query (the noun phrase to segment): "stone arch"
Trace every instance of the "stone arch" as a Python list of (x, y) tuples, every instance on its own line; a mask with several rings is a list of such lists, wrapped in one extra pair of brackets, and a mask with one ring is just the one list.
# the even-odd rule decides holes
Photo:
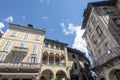
[(61, 57), (60, 62), (62, 66), (65, 66), (66, 61), (65, 60), (65, 55), (61, 54)]
[(109, 74), (109, 80), (120, 80), (120, 69), (112, 69)]
[(47, 64), (48, 60), (48, 52), (46, 50), (43, 54), (42, 61), (43, 64)]
[(56, 65), (60, 65), (60, 57), (58, 53), (56, 53), (55, 56), (55, 63)]
[(64, 79), (65, 80), (67, 78), (66, 73), (62, 70), (58, 70), (56, 74), (56, 77), (59, 79)]
[(52, 71), (53, 70), (47, 69), (46, 69), (42, 71), (41, 75), (41, 79), (39, 80), (51, 80), (53, 78), (54, 74)]
[(49, 64), (52, 65), (54, 64), (54, 53), (51, 52), (49, 55)]

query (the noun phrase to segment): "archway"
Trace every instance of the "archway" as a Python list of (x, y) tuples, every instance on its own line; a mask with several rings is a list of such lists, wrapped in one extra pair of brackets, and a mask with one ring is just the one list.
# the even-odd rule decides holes
[(60, 80), (64, 79), (65, 80), (67, 78), (65, 72), (61, 70), (60, 70), (56, 73), (56, 78), (57, 76), (58, 80), (60, 79)]
[(61, 62), (60, 60), (61, 66), (65, 66), (65, 62), (66, 64), (65, 59), (65, 57), (62, 53), (61, 56)]
[(59, 54), (55, 54), (55, 65), (60, 65), (60, 59)]
[(112, 70), (109, 74), (109, 80), (120, 80), (120, 69), (116, 69)]
[(41, 79), (39, 80), (51, 80), (53, 77), (53, 72), (51, 70), (47, 69), (48, 70), (44, 70), (41, 75)]
[(54, 65), (54, 55), (55, 54), (51, 53), (49, 55), (49, 65)]
[(45, 52), (43, 53), (42, 64), (47, 64), (48, 60), (48, 52)]

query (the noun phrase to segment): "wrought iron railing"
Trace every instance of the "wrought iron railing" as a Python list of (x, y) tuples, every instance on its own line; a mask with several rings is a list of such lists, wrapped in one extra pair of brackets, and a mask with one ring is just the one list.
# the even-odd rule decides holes
[(14, 46), (12, 50), (13, 51), (17, 51), (24, 52), (28, 52), (28, 48), (20, 47), (18, 47)]
[(44, 65), (55, 66), (65, 66), (65, 63), (56, 62), (52, 61), (42, 60), (42, 64)]
[(40, 68), (41, 64), (39, 63), (28, 63), (24, 62), (18, 63), (12, 63), (1, 61), (0, 64), (0, 68), (6, 68), (4, 67), (11, 68)]

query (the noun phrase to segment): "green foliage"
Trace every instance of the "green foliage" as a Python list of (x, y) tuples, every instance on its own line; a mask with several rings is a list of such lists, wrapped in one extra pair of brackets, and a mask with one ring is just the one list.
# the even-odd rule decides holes
[(54, 79), (54, 77), (50, 80), (63, 80), (56, 77)]

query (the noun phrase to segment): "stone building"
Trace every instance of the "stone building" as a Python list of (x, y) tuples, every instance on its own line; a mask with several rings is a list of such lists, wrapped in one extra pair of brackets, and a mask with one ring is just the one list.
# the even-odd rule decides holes
[(2, 33), (1, 31), (0, 33), (0, 39), (1, 39), (3, 34)]
[(70, 75), (71, 80), (89, 80), (88, 77), (87, 73), (89, 72), (89, 67), (90, 63), (88, 59), (86, 58), (84, 53), (78, 50), (67, 47), (69, 48), (67, 48), (68, 52), (68, 67)]
[[(73, 78), (71, 79), (71, 70), (74, 71), (74, 68), (71, 67), (75, 64), (68, 64), (72, 61), (68, 60), (70, 59), (70, 55), (71, 53), (76, 55), (76, 57), (78, 57), (81, 59), (76, 59), (78, 65), (79, 61), (81, 65), (78, 66), (79, 70), (78, 72), (77, 70), (77, 74), (81, 75), (80, 78), (74, 80), (84, 80), (83, 75), (87, 75), (85, 74), (87, 73), (83, 72), (85, 69), (84, 64), (88, 64), (89, 62), (88, 60), (82, 52), (78, 52), (74, 51), (71, 52), (71, 49), (66, 47), (68, 44), (61, 42), (57, 40), (53, 40), (45, 38), (45, 32), (47, 32), (43, 29), (40, 30), (38, 29), (33, 28), (33, 27), (30, 23), (27, 27), (25, 26), (14, 24), (10, 24), (10, 26), (6, 31), (0, 41), (0, 80), (51, 80), (54, 78), (65, 80), (71, 80), (69, 79), (73, 80)], [(76, 54), (76, 53), (80, 55), (78, 56)], [(76, 60), (74, 59), (75, 60), (71, 62), (73, 62)], [(86, 77), (88, 76), (84, 76)]]
[(110, 0), (106, 1), (94, 2), (89, 3), (83, 14), (84, 18), (82, 26), (82, 29), (86, 29), (85, 30), (83, 37), (85, 38), (87, 45), (87, 49), (89, 50), (91, 58), (92, 58), (93, 63), (91, 67), (92, 70), (96, 72), (98, 79), (99, 80), (120, 80), (120, 0)]

